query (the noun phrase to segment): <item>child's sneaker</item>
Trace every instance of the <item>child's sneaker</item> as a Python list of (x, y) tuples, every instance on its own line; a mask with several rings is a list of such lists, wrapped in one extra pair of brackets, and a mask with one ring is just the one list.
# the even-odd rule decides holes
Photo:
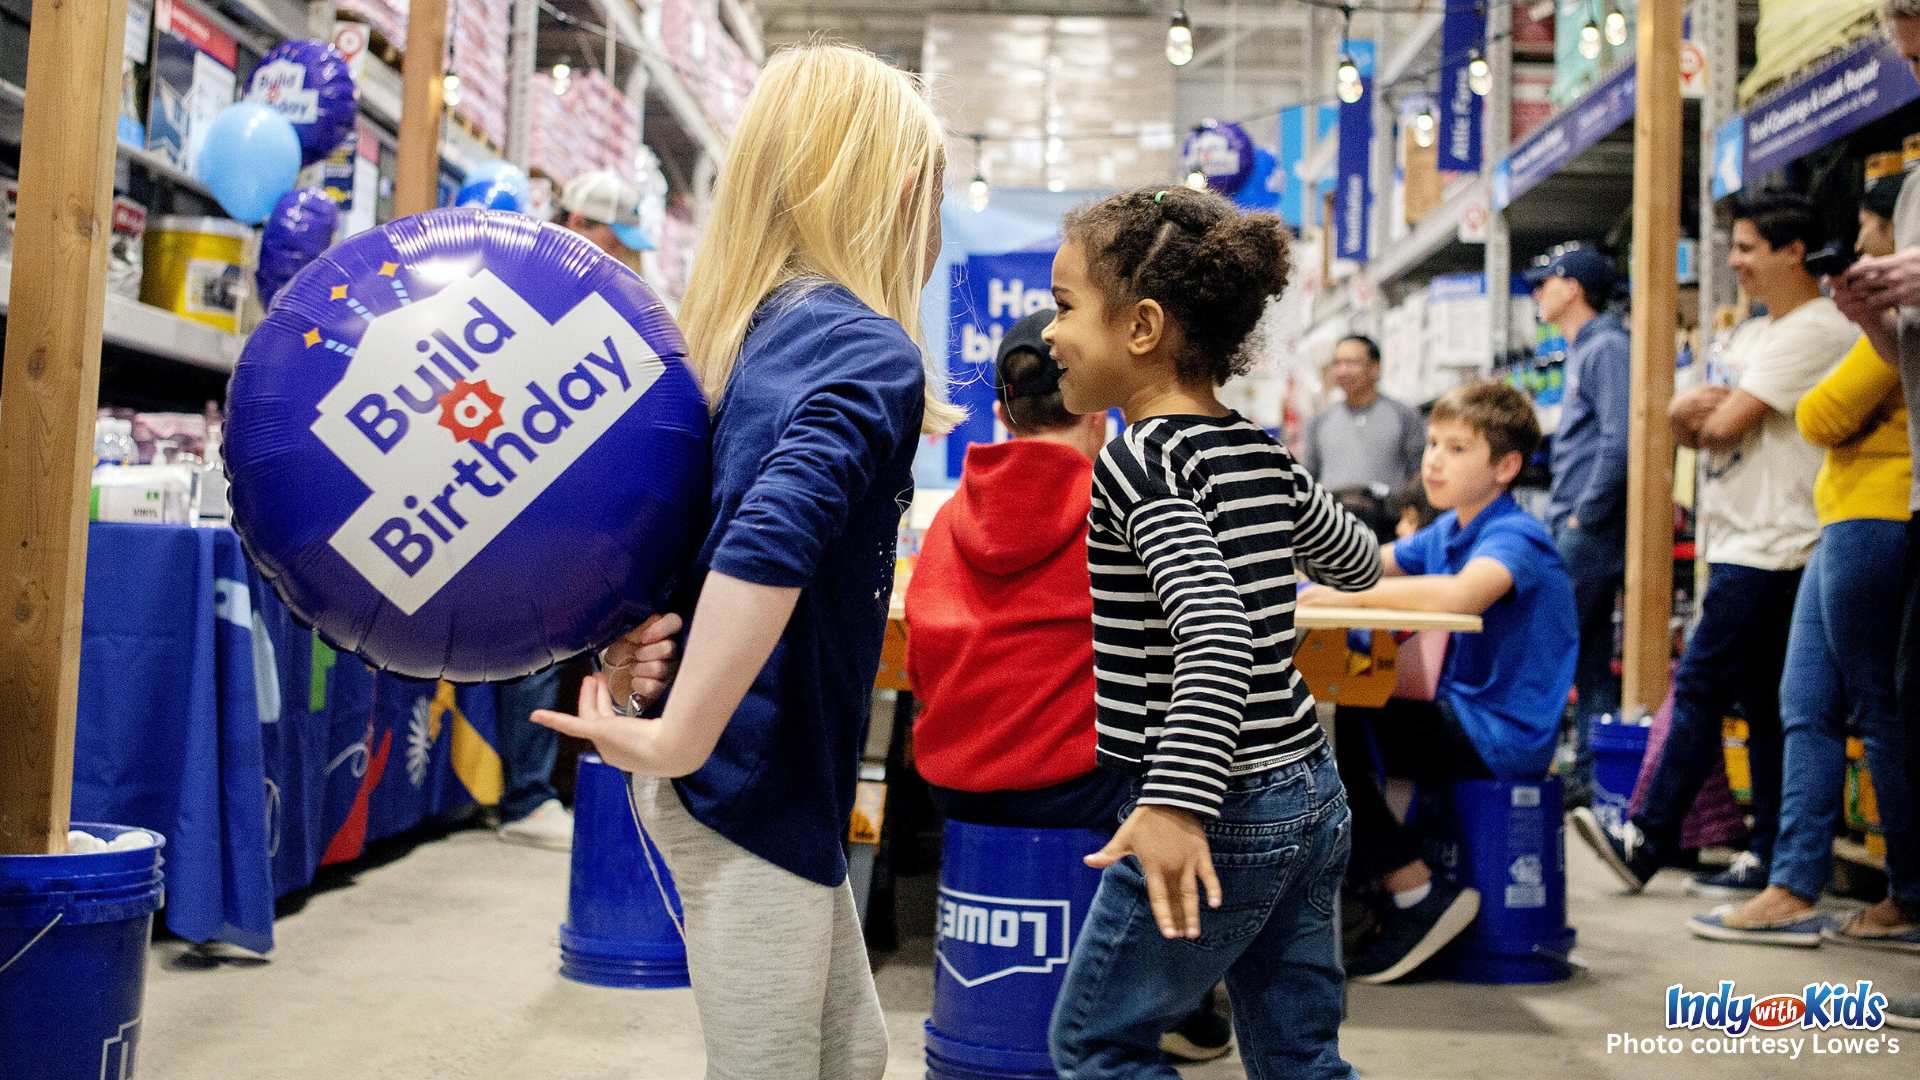
[(1581, 807), (1566, 815), (1575, 831), (1632, 894), (1642, 891), (1659, 867), (1658, 861), (1646, 847), (1643, 834), (1630, 822), (1613, 829), (1605, 827), (1590, 808)]
[(1214, 1060), (1226, 1055), (1232, 1047), (1232, 1024), (1217, 1012), (1210, 999), (1208, 1003), (1190, 1015), (1161, 1037), (1160, 1048), (1164, 1054), (1183, 1063), (1200, 1063)]
[(1891, 997), (1884, 1011), (1884, 1022), (1887, 1027), (1920, 1032), (1920, 994)]
[(1743, 899), (1756, 894), (1767, 887), (1770, 869), (1758, 856), (1750, 852), (1738, 853), (1726, 869), (1716, 873), (1703, 873), (1691, 879), (1685, 888), (1687, 894), (1698, 897), (1717, 899)]
[(1370, 984), (1384, 984), (1403, 978), (1436, 954), (1471, 924), (1479, 912), (1479, 892), (1434, 878), (1428, 896), (1410, 908), (1387, 911), (1378, 937), (1347, 964), (1347, 974), (1353, 981)]

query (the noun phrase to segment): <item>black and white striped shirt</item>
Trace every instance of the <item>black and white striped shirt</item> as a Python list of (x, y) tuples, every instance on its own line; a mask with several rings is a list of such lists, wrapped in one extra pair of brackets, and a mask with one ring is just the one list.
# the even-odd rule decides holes
[(1370, 587), (1381, 575), (1378, 541), (1266, 432), (1234, 413), (1222, 418), (1165, 415), (1134, 424), (1105, 448), (1095, 466), (1087, 546), (1093, 602), (1098, 757), (1106, 766), (1145, 776), (1141, 803), (1168, 805), (1215, 817), (1229, 777), (1264, 771), (1305, 758), (1323, 742), (1310, 693), (1293, 664), (1297, 558), (1315, 580), (1349, 590)]

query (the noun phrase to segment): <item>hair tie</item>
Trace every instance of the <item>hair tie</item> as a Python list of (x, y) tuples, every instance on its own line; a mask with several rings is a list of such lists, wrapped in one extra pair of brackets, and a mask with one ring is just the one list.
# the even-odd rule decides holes
[(1156, 205), (1160, 204), (1168, 192), (1165, 189), (1158, 191), (1154, 197), (1154, 201)]

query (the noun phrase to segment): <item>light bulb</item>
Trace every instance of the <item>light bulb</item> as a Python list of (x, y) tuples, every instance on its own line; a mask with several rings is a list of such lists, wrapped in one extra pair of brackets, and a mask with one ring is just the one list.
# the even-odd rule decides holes
[(1612, 46), (1618, 48), (1627, 44), (1629, 37), (1629, 28), (1627, 16), (1617, 7), (1607, 13), (1605, 20), (1605, 40)]
[(550, 73), (553, 80), (557, 82), (562, 82), (570, 80), (572, 71), (570, 65), (563, 61), (553, 65)]
[(1584, 59), (1593, 60), (1598, 58), (1602, 50), (1602, 32), (1598, 24), (1590, 21), (1581, 28), (1579, 35), (1578, 46), (1579, 53)]
[(1066, 191), (1066, 183), (1064, 179), (1059, 177), (1054, 177), (1049, 179), (1046, 186), (1049, 192), (1056, 193), (1060, 193)]
[(1437, 120), (1430, 110), (1424, 110), (1414, 116), (1412, 122), (1412, 132), (1415, 145), (1423, 149), (1431, 148), (1437, 140)]
[(1187, 65), (1194, 56), (1193, 32), (1187, 15), (1182, 8), (1172, 17), (1167, 33), (1165, 53), (1169, 63), (1177, 67)]
[(1186, 175), (1185, 186), (1196, 191), (1204, 191), (1207, 187), (1207, 179), (1203, 172), (1198, 169), (1193, 169)]
[(1477, 96), (1484, 97), (1490, 94), (1493, 84), (1492, 68), (1489, 62), (1479, 50), (1474, 50), (1468, 65), (1469, 88)]
[(454, 73), (446, 73), (443, 78), (443, 102), (448, 108), (459, 106), (461, 99), (461, 80), (459, 75)]
[(988, 206), (990, 199), (990, 187), (983, 175), (976, 174), (970, 183), (968, 193), (968, 204), (971, 210), (976, 213), (983, 212)]
[(1365, 96), (1365, 87), (1356, 64), (1350, 56), (1343, 56), (1336, 73), (1336, 83), (1337, 95), (1342, 102), (1349, 104), (1357, 104)]

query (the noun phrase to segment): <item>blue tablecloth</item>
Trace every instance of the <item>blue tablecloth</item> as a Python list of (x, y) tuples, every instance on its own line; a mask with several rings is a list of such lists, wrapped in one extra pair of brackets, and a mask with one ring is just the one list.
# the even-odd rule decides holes
[(310, 883), (319, 866), (357, 858), (367, 843), (404, 831), (437, 814), (499, 799), (502, 770), (493, 748), (494, 696), (489, 687), (455, 687), (374, 673), (352, 656), (338, 656), (297, 624), (243, 556), (236, 534), (223, 529), (95, 523), (90, 530), (80, 673), (73, 818), (147, 827), (166, 835), (167, 927), (188, 941), (224, 940), (263, 952), (271, 948), (274, 898)]

